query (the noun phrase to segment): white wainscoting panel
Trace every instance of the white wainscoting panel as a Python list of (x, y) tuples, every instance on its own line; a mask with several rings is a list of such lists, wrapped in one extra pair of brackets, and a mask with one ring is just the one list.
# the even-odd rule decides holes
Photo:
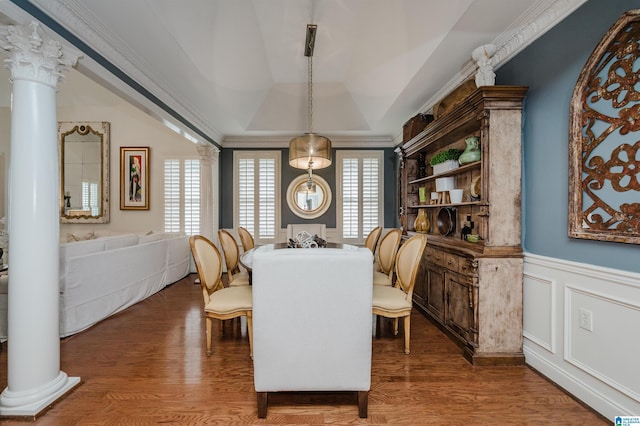
[(640, 340), (638, 330), (640, 323), (640, 274), (552, 258), (526, 253), (524, 273), (524, 351), (527, 363), (607, 418), (613, 420), (615, 416), (636, 416), (640, 414)]
[(527, 301), (524, 306), (523, 313), (523, 337), (536, 344), (554, 354), (556, 350), (556, 335), (555, 331), (557, 326), (555, 311), (556, 300), (555, 293), (556, 284), (555, 280), (539, 275), (525, 273), (524, 278), (523, 300)]
[[(638, 333), (632, 330), (640, 325), (640, 306), (611, 297), (599, 292), (592, 292), (576, 286), (565, 285), (565, 359), (569, 362), (612, 387), (640, 402), (640, 365), (638, 365), (640, 352)], [(591, 332), (580, 326), (581, 315), (591, 315), (590, 321), (584, 321), (591, 325)], [(631, 333), (621, 338), (620, 333), (610, 331), (626, 329)], [(592, 348), (608, 348), (606, 357), (601, 356), (601, 352)], [(636, 368), (631, 369), (627, 367), (636, 365)]]

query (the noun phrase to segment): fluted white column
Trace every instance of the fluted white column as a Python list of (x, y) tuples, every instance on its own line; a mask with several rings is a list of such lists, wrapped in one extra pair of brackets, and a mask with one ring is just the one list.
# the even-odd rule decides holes
[(201, 173), (200, 181), (201, 209), (201, 214), (200, 233), (212, 241), (216, 241), (216, 236), (218, 228), (218, 222), (219, 212), (215, 205), (218, 193), (218, 163), (219, 151), (214, 145), (197, 145), (197, 149), (200, 157)]
[(56, 103), (56, 90), (63, 70), (77, 61), (78, 55), (69, 51), (44, 34), (38, 23), (18, 27), (0, 27), (0, 44), (10, 55), (6, 62), (11, 72), (12, 81), (11, 138), (9, 202), (9, 234), (11, 249), (9, 289), (8, 294), (8, 384), (0, 396), (0, 416), (36, 415), (79, 383), (81, 378), (68, 377), (60, 368), (59, 310), (59, 172)]

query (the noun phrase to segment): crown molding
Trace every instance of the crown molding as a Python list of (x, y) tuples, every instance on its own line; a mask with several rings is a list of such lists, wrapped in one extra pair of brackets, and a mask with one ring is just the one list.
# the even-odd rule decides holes
[[(588, 0), (540, 0), (529, 8), (525, 14), (521, 16), (519, 20), (513, 23), (508, 30), (499, 35), (492, 43), (497, 47), (496, 52), (492, 57), (492, 64), (495, 70), (503, 65), (587, 1)], [(474, 76), (478, 68), (476, 63), (471, 59), (461, 67), (461, 71), (452, 77), (441, 89), (425, 102), (419, 112), (430, 113), (435, 104), (461, 84)], [(397, 134), (394, 139), (398, 140)]]
[[(140, 61), (134, 53), (119, 46), (117, 35), (86, 11), (86, 8), (81, 0), (33, 0), (32, 2), (45, 13), (100, 55), (112, 65), (138, 84), (176, 114), (180, 116), (188, 123), (194, 126), (199, 133), (216, 141), (222, 140), (222, 134), (202, 120), (197, 112), (187, 107), (187, 102), (177, 93), (171, 93), (164, 89), (161, 79), (145, 74), (136, 63)], [(86, 66), (96, 75), (104, 75), (101, 71), (93, 68), (93, 66), (105, 66), (97, 61), (90, 61)], [(155, 103), (153, 99), (145, 96), (148, 101)], [(121, 83), (128, 84), (125, 80), (117, 79)], [(157, 105), (160, 109), (165, 110), (162, 105)], [(113, 86), (113, 78), (109, 84)]]
[[(223, 139), (223, 148), (288, 148), (292, 136), (278, 135), (280, 136), (228, 136)], [(331, 140), (333, 148), (393, 148), (393, 139), (390, 137), (368, 136), (328, 136)]]
[(531, 7), (526, 15), (512, 26), (516, 30), (506, 31), (499, 36), (493, 42), (498, 48), (492, 59), (493, 67), (497, 68), (508, 61), (560, 22), (588, 0), (540, 0)]

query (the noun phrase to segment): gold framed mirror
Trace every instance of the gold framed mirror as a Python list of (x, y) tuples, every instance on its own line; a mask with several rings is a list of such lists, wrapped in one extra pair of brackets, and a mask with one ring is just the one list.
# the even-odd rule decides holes
[(109, 161), (110, 127), (109, 122), (58, 122), (60, 170), (60, 223), (109, 223)]
[(319, 217), (327, 211), (331, 203), (332, 195), (329, 185), (321, 176), (314, 175), (312, 179), (315, 186), (309, 188), (308, 181), (309, 177), (306, 173), (293, 179), (288, 188), (286, 197), (288, 205), (292, 212), (299, 217), (306, 219), (313, 219)]

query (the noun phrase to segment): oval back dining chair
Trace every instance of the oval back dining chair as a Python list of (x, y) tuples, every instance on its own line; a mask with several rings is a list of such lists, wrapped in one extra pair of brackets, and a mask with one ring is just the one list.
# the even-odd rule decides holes
[(382, 237), (378, 248), (377, 265), (373, 275), (373, 284), (389, 286), (393, 285), (394, 269), (397, 251), (401, 241), (401, 230), (396, 228), (391, 230)]
[(239, 235), (244, 252), (246, 252), (251, 249), (255, 248), (255, 244), (254, 239), (250, 232), (245, 228), (243, 227), (239, 227), (238, 230), (238, 235)]
[(417, 273), (427, 241), (426, 235), (415, 235), (408, 240), (399, 248), (395, 265), (395, 269), (397, 277), (395, 287), (385, 286), (373, 286), (373, 314), (394, 319), (394, 335), (398, 334), (398, 318), (404, 318), (404, 354), (410, 354), (410, 319), (412, 308), (412, 295)]
[(365, 246), (370, 249), (373, 254), (375, 255), (377, 245), (381, 234), (382, 229), (379, 225), (378, 227), (373, 228), (367, 236), (365, 240)]
[(207, 356), (211, 356), (212, 330), (213, 319), (224, 320), (246, 315), (251, 357), (253, 353), (252, 346), (253, 325), (252, 320), (252, 290), (251, 286), (224, 287), (222, 281), (222, 259), (219, 251), (211, 241), (201, 235), (193, 235), (189, 240), (191, 250), (199, 277), (204, 299), (204, 309), (206, 321), (206, 350)]
[(237, 243), (234, 237), (227, 230), (219, 230), (218, 235), (224, 255), (226, 268), (230, 286), (237, 286), (248, 285), (250, 284), (249, 275), (246, 271), (241, 271), (239, 267), (239, 259), (240, 255)]

